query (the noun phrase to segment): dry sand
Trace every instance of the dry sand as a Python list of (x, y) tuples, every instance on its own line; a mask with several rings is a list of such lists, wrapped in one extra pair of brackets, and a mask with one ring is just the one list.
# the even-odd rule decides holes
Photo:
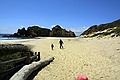
[[(54, 56), (55, 58), (55, 59), (51, 64), (47, 66), (43, 69), (35, 76), (34, 80), (76, 80), (76, 77), (80, 74), (84, 74), (88, 76), (89, 80), (120, 80), (120, 39), (119, 37), (117, 38), (99, 38), (101, 39), (95, 38), (55, 38), (48, 38), (25, 40), (13, 40), (11, 41), (1, 40), (0, 43), (16, 43), (21, 44), (32, 45), (32, 49), (34, 52), (39, 51), (41, 54), (41, 59), (43, 59)], [(59, 49), (59, 45), (58, 43), (59, 39), (62, 39), (64, 42), (64, 49)], [(50, 47), (50, 46), (53, 42), (54, 46), (55, 46), (53, 52)]]

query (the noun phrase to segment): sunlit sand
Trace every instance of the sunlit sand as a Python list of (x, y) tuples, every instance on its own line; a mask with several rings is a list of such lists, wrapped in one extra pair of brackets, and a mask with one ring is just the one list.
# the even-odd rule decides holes
[[(87, 75), (89, 80), (119, 80), (120, 78), (120, 39), (119, 37), (117, 38), (77, 38), (45, 38), (26, 40), (11, 40), (13, 41), (7, 40), (8, 41), (4, 40), (0, 41), (0, 43), (15, 43), (20, 44), (31, 45), (33, 51), (36, 52), (40, 52), (41, 54), (41, 59), (45, 59), (50, 57), (54, 57), (55, 58), (53, 62), (49, 65), (44, 68), (35, 76), (34, 80), (76, 80), (76, 79), (79, 74), (83, 74)], [(59, 39), (62, 39), (64, 43), (63, 45), (65, 47), (62, 49), (59, 48)], [(54, 44), (54, 50), (51, 50), (51, 44)]]

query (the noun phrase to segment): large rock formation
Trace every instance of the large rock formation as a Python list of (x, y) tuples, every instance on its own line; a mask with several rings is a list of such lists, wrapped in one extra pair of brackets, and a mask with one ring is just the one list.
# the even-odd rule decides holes
[(50, 36), (57, 37), (75, 37), (76, 36), (74, 32), (70, 31), (65, 30), (67, 29), (63, 29), (58, 25), (56, 25), (56, 26), (52, 28), (52, 33), (51, 31)]
[(28, 29), (26, 31), (25, 28), (20, 29), (19, 28), (17, 33), (13, 33), (15, 34), (12, 36), (17, 37), (37, 37), (41, 36), (44, 37), (48, 37), (50, 34), (51, 30), (46, 28), (42, 28), (38, 26), (31, 26), (33, 27), (28, 27)]
[(30, 37), (37, 37), (41, 36), (44, 37), (48, 37), (50, 34), (51, 30), (46, 28), (42, 28), (37, 26), (31, 26), (33, 27), (28, 27), (27, 32), (27, 36)]
[(58, 25), (56, 25), (56, 26), (52, 28), (52, 32), (51, 30), (46, 28), (42, 28), (38, 26), (32, 26), (27, 28), (27, 31), (25, 28), (19, 29), (18, 29), (17, 33), (15, 33), (14, 32), (13, 37), (51, 37), (49, 36), (54, 37), (73, 37), (77, 36), (73, 33), (75, 32), (69, 31), (65, 30), (67, 29), (63, 29)]
[(18, 29), (17, 33), (14, 33), (13, 36), (16, 37), (26, 37), (27, 33), (28, 32), (24, 29), (26, 28), (21, 28), (23, 29)]
[(96, 25), (92, 26), (81, 34), (80, 36), (90, 37), (101, 36), (99, 37), (104, 36), (111, 35), (112, 37), (115, 36), (120, 36), (120, 19), (118, 20), (117, 20), (113, 22), (104, 24)]

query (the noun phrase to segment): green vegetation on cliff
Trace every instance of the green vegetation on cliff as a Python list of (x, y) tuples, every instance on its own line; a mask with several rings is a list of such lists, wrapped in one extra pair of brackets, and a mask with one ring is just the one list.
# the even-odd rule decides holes
[(87, 35), (92, 34), (92, 33), (101, 31), (101, 32), (105, 30), (108, 30), (105, 32), (96, 34), (90, 37), (98, 36), (99, 35), (103, 35), (104, 36), (109, 35), (113, 33), (117, 36), (120, 36), (120, 19), (113, 22), (104, 24), (97, 25), (94, 25), (92, 26), (81, 34), (82, 35)]

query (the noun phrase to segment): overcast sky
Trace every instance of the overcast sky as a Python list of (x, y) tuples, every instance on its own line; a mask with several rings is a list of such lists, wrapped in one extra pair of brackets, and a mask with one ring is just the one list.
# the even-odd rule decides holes
[(0, 0), (0, 33), (12, 33), (16, 32), (18, 28), (26, 27), (26, 28), (31, 25), (39, 25), (43, 27), (51, 29), (53, 27), (50, 27), (57, 24), (60, 25), (64, 28), (72, 30), (76, 32), (80, 32), (93, 25), (98, 25), (104, 23), (111, 22), (115, 20), (120, 19), (120, 0)]

